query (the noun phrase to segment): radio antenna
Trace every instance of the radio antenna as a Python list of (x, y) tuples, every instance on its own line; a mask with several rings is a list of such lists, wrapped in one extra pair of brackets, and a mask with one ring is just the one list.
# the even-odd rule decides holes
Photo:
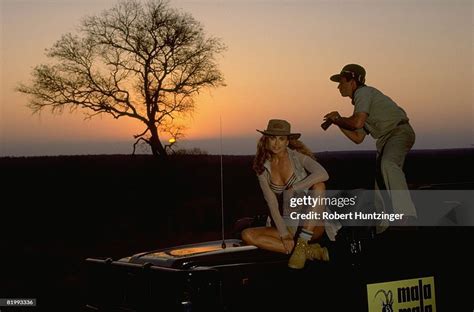
[(220, 176), (221, 196), (221, 214), (222, 234), (222, 249), (226, 248), (225, 238), (224, 219), (224, 198), (223, 177), (223, 170), (222, 139), (222, 118), (220, 115)]

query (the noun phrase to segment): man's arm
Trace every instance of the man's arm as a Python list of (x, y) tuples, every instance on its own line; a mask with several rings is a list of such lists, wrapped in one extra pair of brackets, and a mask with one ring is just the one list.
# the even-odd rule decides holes
[(340, 117), (334, 116), (332, 119), (334, 124), (338, 125), (341, 129), (352, 130), (360, 129), (364, 127), (365, 122), (368, 116), (368, 114), (364, 112), (356, 112), (350, 117)]
[(351, 140), (356, 144), (360, 144), (364, 140), (366, 133), (363, 131), (356, 131), (359, 129), (363, 128), (366, 120), (368, 116), (368, 114), (364, 112), (356, 112), (350, 117), (341, 117), (337, 110), (326, 115), (325, 116), (325, 120), (329, 120), (333, 123), (339, 126), (342, 132)]
[(357, 144), (358, 144), (362, 143), (366, 135), (364, 131), (350, 130), (345, 129), (340, 127), (340, 130), (352, 141)]

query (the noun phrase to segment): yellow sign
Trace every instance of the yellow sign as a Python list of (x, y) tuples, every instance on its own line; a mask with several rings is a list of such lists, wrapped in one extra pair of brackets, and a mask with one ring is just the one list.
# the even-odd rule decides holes
[(370, 284), (367, 285), (368, 312), (436, 312), (435, 295), (435, 290), (434, 277), (427, 277), (404, 280)]

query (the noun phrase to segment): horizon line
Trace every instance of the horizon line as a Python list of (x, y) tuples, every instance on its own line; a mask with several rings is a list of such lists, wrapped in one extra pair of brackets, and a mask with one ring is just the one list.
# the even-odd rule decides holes
[[(113, 154), (100, 153), (98, 154), (68, 154), (46, 155), (29, 155), (25, 156), (17, 155), (6, 155), (0, 156), (0, 159), (11, 158), (34, 158), (57, 157), (87, 157), (96, 156), (105, 157), (124, 156), (128, 157), (139, 156), (149, 156), (153, 157), (152, 153), (120, 154), (119, 153)], [(474, 147), (454, 147), (450, 148), (427, 148), (413, 149), (409, 151), (409, 154), (416, 152), (428, 151), (469, 150), (474, 150)], [(333, 153), (374, 153), (378, 152), (374, 149), (366, 149), (362, 150), (330, 150), (315, 152), (312, 154)], [(191, 154), (168, 154), (168, 156), (220, 156), (221, 154), (218, 153), (211, 153), (195, 154), (189, 153)], [(222, 154), (223, 156), (229, 156), (246, 157), (255, 156), (255, 154)]]

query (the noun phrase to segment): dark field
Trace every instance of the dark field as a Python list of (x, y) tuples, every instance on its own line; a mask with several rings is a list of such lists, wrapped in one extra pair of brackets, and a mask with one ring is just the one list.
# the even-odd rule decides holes
[[(88, 257), (110, 257), (114, 259), (140, 252), (180, 244), (219, 239), (221, 227), (220, 174), (220, 156), (195, 155), (172, 156), (167, 162), (156, 161), (150, 156), (98, 156), (36, 157), (24, 158), (0, 158), (0, 170), (3, 182), (2, 191), (3, 200), (1, 222), (2, 233), (1, 237), (2, 257), (0, 288), (0, 298), (37, 298), (39, 308), (25, 311), (79, 311), (84, 302), (85, 282), (83, 275), (83, 260)], [(406, 160), (405, 170), (411, 190), (432, 184), (454, 184), (451, 189), (460, 189), (467, 183), (473, 183), (472, 166), (474, 149), (455, 149), (451, 150), (426, 150), (412, 151)], [(234, 234), (233, 224), (238, 219), (268, 212), (252, 167), (253, 156), (223, 156), (225, 221), (226, 237)], [(317, 158), (330, 174), (327, 189), (373, 188), (375, 160), (375, 152), (327, 152), (317, 154)], [(464, 256), (464, 241), (470, 241), (474, 232), (471, 227), (433, 229), (434, 234), (425, 236), (437, 240), (433, 246), (441, 246), (443, 255), (451, 251), (453, 256)], [(447, 268), (458, 261), (450, 258), (453, 262), (446, 263)]]

